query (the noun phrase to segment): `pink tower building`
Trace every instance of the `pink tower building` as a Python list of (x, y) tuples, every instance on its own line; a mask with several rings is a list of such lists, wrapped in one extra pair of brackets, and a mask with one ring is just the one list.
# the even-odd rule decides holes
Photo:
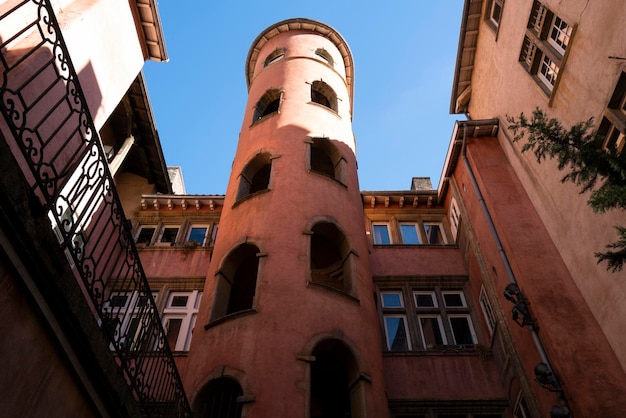
[(244, 417), (320, 417), (341, 411), (345, 417), (384, 417), (388, 415), (383, 378), (381, 339), (370, 327), (378, 321), (357, 174), (355, 138), (351, 128), (354, 67), (350, 49), (339, 33), (328, 25), (308, 19), (289, 19), (270, 26), (253, 41), (246, 62), (246, 80), (249, 92), (238, 145), (220, 219), (220, 231), (214, 249), (189, 357), (185, 381), (196, 414), (216, 413), (218, 400), (236, 396)]

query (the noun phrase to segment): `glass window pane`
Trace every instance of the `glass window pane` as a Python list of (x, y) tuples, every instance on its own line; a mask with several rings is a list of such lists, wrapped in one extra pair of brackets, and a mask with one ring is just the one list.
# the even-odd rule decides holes
[(452, 329), (453, 337), (454, 335), (455, 344), (471, 345), (475, 343), (474, 339), (472, 335), (471, 326), (469, 322), (469, 318), (465, 317), (449, 317), (450, 324)]
[(403, 308), (403, 303), (402, 296), (400, 292), (381, 292), (382, 306), (385, 308)]
[(148, 245), (151, 241), (155, 231), (155, 227), (142, 227), (137, 237), (136, 242), (136, 243), (140, 244), (144, 243)]
[(187, 305), (188, 300), (188, 296), (173, 296), (171, 302), (170, 306), (173, 307), (186, 307)]
[(187, 241), (190, 242), (195, 242), (199, 244), (200, 245), (204, 245), (204, 243), (208, 227), (192, 227), (190, 231), (189, 236)]
[(389, 350), (394, 351), (409, 350), (409, 345), (407, 337), (405, 322), (405, 317), (396, 316), (394, 317), (385, 317), (385, 325), (387, 337), (387, 345)]
[(416, 224), (401, 224), (401, 230), (403, 243), (407, 245), (414, 245), (419, 244), (419, 238), (417, 233)]
[(390, 239), (389, 230), (387, 225), (373, 225), (374, 237), (374, 243), (378, 245), (390, 245)]
[(182, 319), (178, 318), (170, 318), (167, 323), (167, 337), (170, 348), (173, 352), (176, 348), (178, 337), (182, 323)]
[(445, 307), (465, 307), (465, 302), (461, 292), (442, 292)]
[(109, 300), (109, 307), (113, 308), (114, 307), (118, 308), (122, 308), (126, 307), (126, 304), (128, 300), (128, 296), (126, 295), (112, 295)]
[(437, 307), (436, 301), (432, 292), (415, 292), (414, 294), (416, 306), (419, 308)]
[(423, 317), (418, 317), (420, 324), (425, 347), (427, 350), (436, 346), (440, 346), (445, 344), (444, 336), (442, 334), (439, 319), (439, 317), (425, 317), (421, 316)]
[(439, 245), (445, 243), (442, 236), (441, 229), (439, 224), (424, 224), (425, 233), (427, 238), (427, 244)]
[(160, 242), (167, 243), (171, 243), (175, 242), (176, 237), (178, 233), (178, 227), (164, 227), (163, 230), (160, 240)]

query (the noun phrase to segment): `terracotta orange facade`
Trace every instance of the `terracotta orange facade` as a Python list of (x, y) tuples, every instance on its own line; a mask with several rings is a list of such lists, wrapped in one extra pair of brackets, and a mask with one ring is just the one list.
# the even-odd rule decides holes
[[(29, 55), (6, 35), (20, 29), (17, 20), (1, 25), (6, 83), (0, 93), (38, 102), (38, 107), (14, 110), (3, 101), (1, 156), (6, 173), (0, 181), (0, 277), (6, 298), (0, 322), (8, 341), (20, 341), (20, 350), (4, 341), (0, 352), (10, 366), (0, 385), (13, 403), (2, 408), (10, 416), (117, 416), (442, 418), (621, 417), (626, 409), (626, 375), (624, 368), (623, 272), (610, 272), (592, 256), (613, 238), (612, 226), (623, 221), (623, 210), (595, 215), (573, 185), (559, 183), (560, 174), (551, 160), (538, 163), (512, 142), (505, 117), (541, 107), (567, 124), (592, 117), (613, 141), (602, 146), (622, 146), (625, 131), (626, 53), (619, 37), (626, 15), (621, 2), (466, 0), (450, 110), (465, 117), (454, 125), (439, 186), (435, 189), (428, 178), (414, 177), (408, 190), (361, 191), (359, 187), (355, 138), (352, 129), (354, 62), (348, 44), (336, 29), (305, 17), (281, 21), (263, 30), (250, 46), (244, 71), (248, 90), (239, 140), (225, 195), (186, 195), (179, 168), (166, 167), (140, 71), (143, 59), (166, 59), (155, 3), (93, 2), (81, 23), (56, 9), (75, 71), (68, 76), (32, 69), (51, 55), (47, 52)], [(91, 32), (99, 16), (119, 16), (123, 27), (116, 35), (131, 39), (120, 52), (131, 65), (119, 69), (94, 51), (80, 48), (77, 39), (94, 37), (94, 42), (121, 42)], [(67, 105), (88, 128), (67, 140), (65, 125), (33, 154), (30, 133), (46, 134), (58, 119), (47, 91), (87, 106)], [(71, 85), (77, 79), (84, 91), (45, 86)], [(17, 87), (28, 72), (36, 82)], [(43, 116), (45, 122), (22, 129), (28, 123)], [(2, 20), (13, 14), (4, 2)], [(17, 364), (30, 364), (26, 374)]]

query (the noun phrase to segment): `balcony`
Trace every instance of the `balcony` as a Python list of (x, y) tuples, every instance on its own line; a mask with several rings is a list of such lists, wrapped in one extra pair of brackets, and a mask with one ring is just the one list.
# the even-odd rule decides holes
[[(27, 204), (3, 196), (3, 212), (17, 213), (22, 205), (37, 219), (26, 219), (23, 211), (18, 216), (24, 230), (30, 231), (30, 242), (45, 241), (47, 236), (60, 247), (49, 252), (63, 254), (57, 261), (62, 268), (47, 270), (61, 275), (46, 278), (60, 282), (74, 279), (87, 311), (92, 313), (99, 330), (102, 351), (111, 357), (143, 416), (158, 417), (191, 417), (190, 407), (140, 261), (108, 166), (107, 157), (97, 133), (60, 27), (48, 0), (31, 0), (19, 2), (8, 2), (0, 6), (0, 110), (3, 117), (0, 121), (0, 133), (6, 142), (1, 149), (9, 149), (13, 158), (11, 166), (4, 166), (6, 177), (15, 177), (26, 188), (19, 192), (26, 196)], [(141, 299), (142, 303), (135, 309), (122, 312), (114, 305), (124, 293)], [(39, 231), (33, 226), (49, 220), (48, 231)], [(71, 335), (84, 335), (89, 339), (89, 330), (80, 330)], [(50, 297), (47, 305), (55, 306), (57, 299)], [(85, 346), (82, 341), (74, 341), (75, 348)], [(100, 369), (99, 374), (117, 374)], [(70, 295), (61, 295), (63, 300), (71, 300)]]

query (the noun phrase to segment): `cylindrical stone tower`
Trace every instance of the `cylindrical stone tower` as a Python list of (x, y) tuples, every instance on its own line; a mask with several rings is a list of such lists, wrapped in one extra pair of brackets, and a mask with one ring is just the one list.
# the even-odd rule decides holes
[(254, 40), (245, 63), (249, 96), (227, 191), (219, 230), (188, 361), (185, 383), (197, 416), (223, 416), (225, 405), (231, 403), (245, 417), (388, 417), (383, 378), (381, 338), (370, 271), (352, 127), (353, 60), (348, 46), (337, 30), (311, 19), (290, 19), (274, 24)]

